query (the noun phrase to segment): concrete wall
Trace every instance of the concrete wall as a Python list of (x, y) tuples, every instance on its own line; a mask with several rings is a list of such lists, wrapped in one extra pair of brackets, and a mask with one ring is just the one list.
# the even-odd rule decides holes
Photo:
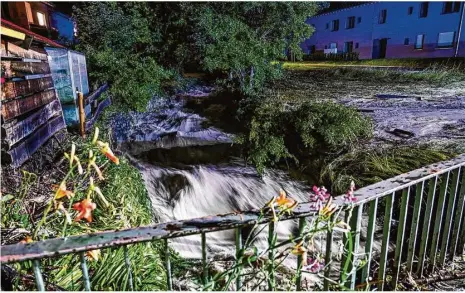
[[(462, 1), (459, 12), (442, 14), (443, 2), (429, 2), (428, 16), (424, 18), (419, 17), (421, 2), (386, 2), (382, 1), (363, 5), (313, 17), (308, 19), (307, 23), (314, 26), (316, 31), (311, 37), (302, 44), (303, 51), (309, 54), (311, 46), (315, 45), (316, 50), (322, 50), (332, 42), (337, 42), (338, 52), (343, 52), (344, 42), (352, 41), (354, 45), (353, 52), (359, 52), (359, 59), (371, 59), (373, 54), (373, 40), (387, 38), (386, 58), (420, 58), (453, 57), (455, 52), (455, 46), (458, 34), (461, 11), (464, 4)], [(438, 34), (445, 32), (455, 32), (454, 46), (450, 48), (437, 48)], [(458, 56), (465, 57), (465, 25), (462, 24)], [(425, 34), (423, 49), (418, 50), (414, 48), (416, 38), (418, 34)], [(351, 29), (346, 28), (347, 18), (355, 15), (355, 27)], [(383, 8), (387, 10), (386, 23), (379, 24), (380, 13)], [(331, 31), (331, 22), (339, 18), (339, 31)], [(404, 46), (404, 39), (409, 38), (409, 44)], [(409, 7), (413, 7), (413, 14), (408, 14)], [(361, 22), (356, 21), (361, 16)], [(358, 48), (355, 47), (358, 42)]]

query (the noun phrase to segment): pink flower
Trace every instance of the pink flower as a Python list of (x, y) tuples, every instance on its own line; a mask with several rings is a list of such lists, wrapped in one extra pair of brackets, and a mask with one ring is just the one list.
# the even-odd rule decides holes
[(344, 199), (350, 202), (354, 202), (358, 200), (354, 194), (355, 189), (355, 185), (354, 181), (351, 181), (351, 183), (349, 189), (344, 197)]
[(313, 206), (314, 208), (319, 210), (320, 209), (323, 207), (323, 202), (325, 202), (330, 198), (330, 194), (326, 191), (328, 190), (323, 186), (319, 188), (317, 186), (313, 186), (313, 194), (312, 194), (310, 199), (315, 202), (314, 203)]
[(307, 271), (313, 273), (317, 273), (324, 269), (325, 264), (324, 261), (320, 260), (317, 258), (307, 258), (307, 265), (305, 265), (302, 269), (303, 271)]

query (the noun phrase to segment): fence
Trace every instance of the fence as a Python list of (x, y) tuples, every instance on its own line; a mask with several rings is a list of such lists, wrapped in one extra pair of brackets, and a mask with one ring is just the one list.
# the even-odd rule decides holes
[[(354, 204), (348, 204), (341, 196), (334, 200), (340, 210), (345, 211), (352, 233), (348, 234), (354, 245), (346, 245), (344, 251), (344, 260), (349, 259), (356, 271), (343, 281), (349, 289), (354, 289), (360, 283), (370, 287), (377, 286), (379, 291), (390, 285), (395, 290), (402, 274), (412, 273), (418, 277), (424, 276), (426, 272), (442, 267), (446, 261), (463, 252), (465, 245), (465, 153), (451, 160), (430, 165), (363, 188), (355, 192), (357, 200)], [(259, 223), (269, 223), (271, 232), (273, 227), (272, 215), (260, 217), (258, 210), (157, 224), (153, 226), (75, 236), (66, 238), (52, 239), (33, 243), (2, 246), (0, 259), (2, 264), (32, 260), (36, 284), (39, 290), (45, 290), (39, 260), (68, 254), (78, 254), (80, 258), (84, 288), (90, 291), (91, 285), (84, 252), (92, 250), (120, 246), (125, 246), (126, 265), (129, 273), (130, 288), (134, 288), (132, 284), (131, 265), (127, 252), (127, 245), (136, 243), (152, 241), (164, 241), (167, 248), (170, 238), (181, 237), (189, 235), (200, 235), (202, 246), (202, 262), (205, 274), (207, 265), (206, 233), (224, 230), (236, 229), (236, 241), (237, 251), (242, 250), (241, 228)], [(312, 202), (298, 204), (284, 220), (299, 219), (300, 232), (307, 220), (319, 213)], [(329, 230), (326, 237), (326, 248), (324, 252), (326, 260), (324, 290), (330, 289), (329, 276), (337, 270), (331, 250), (335, 230)], [(168, 289), (172, 289), (171, 267), (169, 250), (166, 248), (165, 265), (167, 273)], [(377, 221), (382, 223), (382, 228), (379, 253), (374, 252)], [(365, 243), (362, 250), (361, 231), (362, 217), (369, 217)], [(393, 280), (387, 280), (388, 268)], [(365, 261), (365, 265), (359, 265), (362, 257)], [(375, 259), (380, 265), (374, 265)], [(296, 283), (298, 290), (301, 284)], [(395, 224), (397, 228), (393, 234)]]

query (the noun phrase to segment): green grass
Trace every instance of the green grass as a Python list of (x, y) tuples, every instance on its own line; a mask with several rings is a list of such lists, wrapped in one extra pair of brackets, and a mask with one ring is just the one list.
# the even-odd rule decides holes
[(427, 165), (455, 157), (458, 154), (452, 150), (439, 149), (427, 146), (399, 146), (378, 150), (374, 149), (370, 150), (364, 149), (357, 149), (329, 161), (325, 164), (320, 176), (320, 180), (330, 186), (333, 194), (342, 194), (346, 192), (347, 188), (353, 179), (357, 187), (364, 187), (422, 167)]
[(373, 66), (399, 66), (411, 68), (426, 68), (431, 67), (454, 68), (460, 67), (463, 69), (465, 66), (465, 61), (461, 58), (426, 58), (422, 59), (406, 58), (400, 59), (373, 59), (353, 61), (312, 61), (290, 62), (284, 62), (282, 66), (286, 69), (301, 69), (314, 67), (350, 65)]

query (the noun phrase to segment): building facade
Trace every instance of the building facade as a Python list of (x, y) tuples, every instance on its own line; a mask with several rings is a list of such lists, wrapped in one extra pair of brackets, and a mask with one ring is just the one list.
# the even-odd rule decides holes
[(308, 54), (321, 52), (330, 53), (346, 53), (355, 52), (359, 54), (359, 59), (398, 58), (432, 58), (465, 57), (464, 2), (386, 2), (373, 2), (349, 8), (318, 15), (308, 19), (307, 23), (315, 28), (314, 34), (302, 44), (302, 49)]

